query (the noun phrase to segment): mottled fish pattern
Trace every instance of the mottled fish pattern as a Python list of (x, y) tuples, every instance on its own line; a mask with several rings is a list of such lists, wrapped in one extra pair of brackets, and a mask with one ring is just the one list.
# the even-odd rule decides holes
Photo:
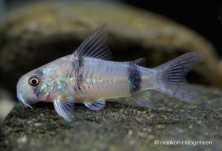
[(145, 90), (154, 89), (189, 103), (198, 103), (197, 95), (186, 82), (186, 76), (195, 64), (202, 60), (203, 54), (196, 52), (188, 53), (181, 56), (158, 67), (150, 69), (142, 66), (146, 59), (141, 58), (131, 62), (115, 62), (111, 61), (112, 55), (107, 43), (107, 34), (105, 28), (105, 24), (94, 32), (87, 38), (83, 42), (73, 54), (65, 56), (36, 69), (26, 74), (19, 79), (17, 86), (17, 97), (24, 105), (30, 107), (29, 103), (34, 103), (40, 101), (53, 102), (55, 109), (59, 115), (67, 121), (70, 121), (73, 115), (74, 107), (74, 103), (83, 103), (88, 108), (92, 110), (99, 110), (105, 107), (106, 101), (108, 99), (127, 97), (131, 97), (140, 106), (147, 106), (148, 102), (144, 98)]

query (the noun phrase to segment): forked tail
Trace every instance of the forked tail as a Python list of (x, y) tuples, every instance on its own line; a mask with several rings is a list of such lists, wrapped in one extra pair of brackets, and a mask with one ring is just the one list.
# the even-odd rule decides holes
[(187, 84), (186, 78), (187, 74), (192, 68), (195, 65), (199, 62), (204, 58), (204, 54), (196, 52), (191, 52), (193, 53), (189, 53), (182, 55), (175, 59), (155, 68), (156, 70), (156, 81), (154, 86), (154, 90), (155, 89), (162, 92), (186, 102), (193, 103), (200, 103), (200, 102), (197, 97), (199, 95), (195, 92), (194, 92), (189, 84)]

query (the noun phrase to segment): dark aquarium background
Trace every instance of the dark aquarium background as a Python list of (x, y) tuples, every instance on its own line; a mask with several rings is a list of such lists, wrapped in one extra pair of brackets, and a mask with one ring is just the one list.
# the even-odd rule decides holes
[[(178, 1), (174, 0), (166, 0), (168, 1), (160, 0), (138, 0), (140, 1), (134, 0), (101, 0), (102, 1), (119, 2), (150, 11), (166, 16), (175, 21), (182, 24), (187, 26), (196, 31), (205, 37), (213, 43), (219, 55), (222, 56), (222, 46), (221, 42), (222, 36), (222, 0), (197, 0), (193, 1), (189, 0), (182, 0)], [(40, 0), (0, 0), (0, 20), (2, 21), (6, 14), (12, 10), (25, 4), (35, 2)], [(68, 2), (71, 1), (81, 1), (79, 0), (64, 0)], [(91, 1), (89, 0), (83, 0), (86, 1)], [(99, 0), (93, 0), (96, 1), (101, 1)], [(50, 0), (55, 1), (57, 0)], [(47, 0), (45, 1), (51, 1)]]
[(169, 0), (165, 1), (161, 0), (142, 0), (138, 1), (134, 0), (126, 0), (124, 1), (134, 6), (158, 13), (166, 16), (178, 22), (191, 28), (199, 33), (211, 41), (214, 45), (218, 53), (222, 56), (222, 41), (221, 43), (222, 35), (222, 1), (220, 0), (203, 0), (205, 1), (198, 0), (194, 1), (188, 0), (182, 0), (178, 1), (174, 0)]

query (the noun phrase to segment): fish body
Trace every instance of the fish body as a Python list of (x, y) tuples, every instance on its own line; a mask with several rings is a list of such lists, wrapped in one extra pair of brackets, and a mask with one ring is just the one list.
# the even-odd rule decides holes
[(65, 56), (36, 69), (26, 74), (18, 81), (17, 88), (17, 97), (25, 106), (29, 106), (29, 103), (34, 103), (39, 101), (52, 102), (58, 114), (67, 121), (70, 121), (73, 114), (74, 103), (83, 103), (88, 108), (92, 110), (99, 110), (105, 107), (105, 101), (108, 99), (126, 97), (132, 97), (137, 104), (141, 106), (149, 106), (148, 101), (144, 98), (145, 90), (154, 89), (160, 91), (169, 95), (190, 103), (197, 103), (200, 101), (196, 99), (197, 94), (191, 90), (190, 86), (186, 82), (186, 74), (191, 70), (193, 65), (197, 64), (203, 57), (202, 54), (195, 52), (185, 54), (173, 60), (158, 67), (151, 69), (143, 67), (145, 59), (141, 58), (131, 62), (116, 62), (110, 61), (111, 57), (111, 53), (106, 42), (106, 35), (105, 26), (102, 26), (87, 38), (83, 42), (73, 54)]

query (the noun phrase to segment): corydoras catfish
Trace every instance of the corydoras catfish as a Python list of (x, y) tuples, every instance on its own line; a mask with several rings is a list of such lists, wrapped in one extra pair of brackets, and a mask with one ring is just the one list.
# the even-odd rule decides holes
[(31, 71), (20, 78), (17, 84), (17, 98), (26, 106), (31, 106), (28, 104), (43, 101), (53, 103), (56, 111), (59, 115), (67, 121), (70, 121), (73, 116), (74, 107), (74, 103), (83, 103), (88, 108), (92, 110), (99, 110), (105, 108), (106, 100), (116, 98), (129, 97), (133, 98), (134, 102), (140, 106), (147, 106), (148, 102), (143, 97), (146, 91), (150, 89), (154, 89), (189, 103), (198, 103), (197, 95), (186, 81), (186, 76), (195, 64), (202, 60), (203, 54), (198, 52), (186, 53), (173, 60), (152, 69), (143, 67), (145, 59), (141, 58), (131, 62), (118, 62), (110, 61), (112, 55), (107, 43), (107, 39), (105, 25), (103, 25), (94, 32), (87, 38), (83, 42), (73, 54), (62, 57)]

